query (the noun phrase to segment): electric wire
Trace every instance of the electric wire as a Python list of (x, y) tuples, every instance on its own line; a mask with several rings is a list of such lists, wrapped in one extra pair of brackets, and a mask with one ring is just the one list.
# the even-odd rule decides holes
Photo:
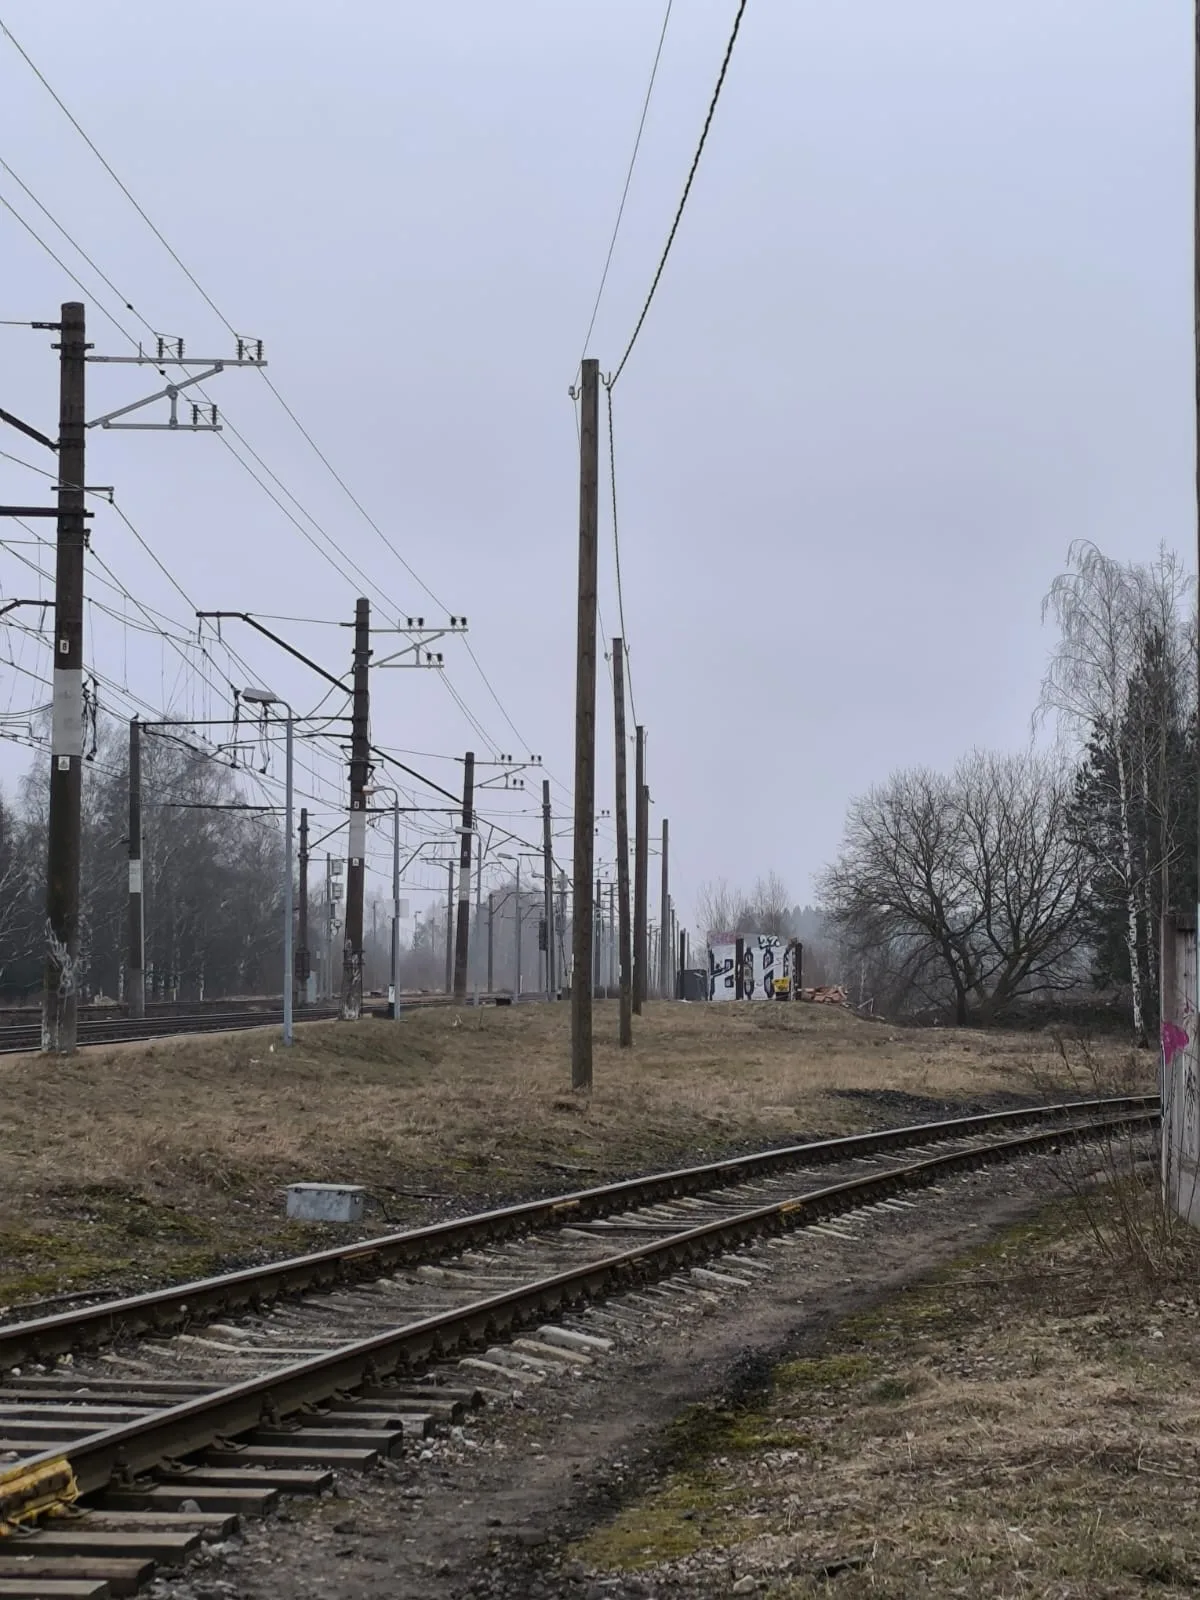
[(60, 268), (82, 293), (95, 303), (100, 311), (125, 338), (136, 345), (136, 341), (120, 321), (109, 312), (102, 302), (62, 260), (49, 244), (45, 241), (4, 195), (0, 193), (0, 202)]
[(635, 725), (637, 720), (633, 686), (632, 664), (629, 659), (628, 641), (623, 601), (623, 591), (618, 518), (612, 388), (612, 383), (606, 385), (612, 520), (616, 584), (620, 625), (626, 660), (625, 681)]
[(59, 474), (40, 467), (6, 451), (0, 450), (0, 457), (43, 477), (47, 478), (57, 483)]
[[(231, 333), (237, 338), (236, 329), (219, 309), (110, 165), (5, 23), (0, 17), (0, 29), (8, 38), (105, 169), (197, 291)], [(335, 481), (404, 569), (434, 603), (444, 608), (444, 603), (420, 577), (366, 510), (268, 376), (262, 373), (270, 390)], [(49, 210), (6, 163), (0, 163), (61, 234), (97, 274), (126, 309), (131, 311), (152, 334), (155, 330), (152, 325), (121, 292)], [(50, 246), (7, 200), (1, 195), (0, 199), (18, 221), (43, 249), (83, 292), (93, 299), (102, 313), (134, 348), (141, 348), (133, 336), (104, 305), (100, 297), (89, 291), (80, 278), (72, 272)], [(222, 438), (223, 442), (247, 472), (297, 528), (317, 552), (346, 580), (346, 574), (313, 539), (226, 439)], [(283, 483), (243, 436), (226, 419), (226, 426), (253, 458), (334, 548), (338, 547), (317, 521)], [(523, 745), (527, 743), (520, 732), (468, 641), (467, 650), (472, 662), (509, 727)], [(185, 591), (147, 543), (122, 509), (114, 505), (118, 514), (166, 578), (183, 598), (188, 599)], [(455, 688), (448, 683), (452, 697), (469, 723), (489, 745), (496, 745)], [(339, 552), (353, 569), (378, 596), (386, 607), (391, 607), (388, 598), (344, 552)], [(182, 655), (176, 642), (154, 625), (147, 613), (143, 610), (151, 630), (157, 632), (174, 647), (190, 668), (191, 664)], [(549, 773), (553, 782), (569, 796), (570, 792)], [(132, 603), (143, 609), (133, 596), (125, 592)], [(11, 458), (28, 467), (32, 464)], [(229, 651), (232, 659), (239, 659), (234, 652)], [(230, 681), (229, 688), (237, 693)]]
[[(175, 250), (108, 161), (65, 103), (1, 17), (0, 29), (17, 51), (110, 177), (180, 270), (224, 326), (234, 337), (238, 337), (237, 330)], [(261, 376), (274, 397), (338, 486), (410, 577), (431, 600), (444, 610), (448, 609), (444, 603), (404, 557), (358, 498), (295, 412), (271, 378), (262, 368), (257, 368)], [(519, 737), (519, 733), (499, 698), (498, 694), (485, 673), (474, 652), (468, 644), (468, 654), (492, 696), (496, 701), (513, 732)], [(267, 472), (284, 488), (279, 479), (266, 465), (243, 437), (226, 420), (226, 425)], [(127, 308), (134, 309), (134, 313), (150, 329), (150, 325), (131, 304), (101, 272), (103, 279)], [(119, 329), (130, 342), (136, 344), (132, 337), (102, 305), (103, 312)], [(74, 240), (66, 232), (46, 208), (42, 207), (48, 217), (74, 245)], [(39, 238), (38, 242), (53, 256), (51, 249)], [(30, 226), (14, 210), (14, 214), (26, 227)], [(307, 511), (303, 512), (315, 526), (319, 526)], [(295, 504), (299, 505), (290, 492), (284, 489), (288, 496)], [(362, 575), (360, 569), (346, 557), (350, 565)], [(79, 283), (64, 265), (63, 270), (68, 272), (75, 282)], [(384, 604), (390, 608), (390, 601), (383, 597)], [(31, 196), (37, 204), (42, 205), (31, 192)], [(89, 258), (80, 250), (85, 260)], [(267, 487), (260, 482), (260, 487)]]
[(714, 91), (707, 112), (700, 137), (674, 218), (661, 256), (641, 311), (627, 345), (610, 383), (614, 385), (619, 380), (644, 324), (667, 262), (692, 186), (714, 117), (747, 4), (747, 0), (740, 0)]
[(0, 156), (0, 166), (12, 179), (105, 284), (123, 305), (124, 309), (132, 313), (153, 336), (157, 331), (122, 293), (99, 266), (6, 161)]
[(586, 356), (587, 348), (593, 332), (610, 270), (646, 122), (674, 0), (667, 0), (658, 41), (614, 225), (593, 307), (582, 347), (582, 356)]

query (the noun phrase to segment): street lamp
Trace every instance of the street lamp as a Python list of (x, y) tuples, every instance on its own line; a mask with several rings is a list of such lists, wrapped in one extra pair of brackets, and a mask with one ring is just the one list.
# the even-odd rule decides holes
[(375, 784), (367, 787), (363, 794), (391, 793), (393, 800), (393, 856), (391, 942), (391, 971), (393, 1002), (393, 1020), (400, 1020), (400, 993), (399, 960), (400, 939), (399, 930), (400, 904), (400, 798), (398, 790), (392, 786)]
[(241, 698), (245, 701), (267, 707), (274, 705), (282, 706), (288, 714), (285, 721), (286, 739), (285, 858), (284, 914), (283, 1044), (289, 1047), (293, 1042), (293, 852), (293, 761), (294, 711), (284, 699), (264, 689), (251, 687), (243, 690)]

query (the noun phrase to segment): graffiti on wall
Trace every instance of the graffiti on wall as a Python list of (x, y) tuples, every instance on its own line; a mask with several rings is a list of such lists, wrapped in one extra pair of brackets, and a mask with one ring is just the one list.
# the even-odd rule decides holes
[(714, 1001), (734, 1000), (737, 996), (737, 941), (713, 943), (709, 948), (709, 1000)]
[[(715, 940), (709, 947), (709, 1000), (731, 1000), (739, 997), (749, 1000), (770, 1000), (791, 997), (793, 951), (790, 943), (777, 936), (761, 935), (742, 941), (735, 939)], [(741, 948), (740, 963), (740, 996), (738, 979), (739, 944)]]

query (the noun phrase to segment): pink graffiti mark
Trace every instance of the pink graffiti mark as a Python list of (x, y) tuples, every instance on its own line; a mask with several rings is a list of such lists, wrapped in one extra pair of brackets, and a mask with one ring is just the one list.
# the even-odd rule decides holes
[(1187, 1049), (1189, 1040), (1187, 1032), (1171, 1021), (1163, 1021), (1161, 1029), (1162, 1049), (1165, 1062), (1169, 1067), (1177, 1055)]

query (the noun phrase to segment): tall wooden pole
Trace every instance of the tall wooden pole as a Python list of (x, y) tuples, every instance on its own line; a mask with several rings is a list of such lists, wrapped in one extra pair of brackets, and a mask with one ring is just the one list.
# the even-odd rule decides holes
[(474, 752), (465, 754), (463, 801), (456, 916), (453, 989), (455, 1000), (465, 1002), (467, 987), (470, 932), (470, 880), (473, 820)]
[(645, 784), (645, 730), (639, 724), (636, 729), (635, 772), (635, 830), (633, 938), (633, 1011), (640, 1015), (647, 991), (648, 858), (648, 791)]
[(664, 817), (661, 827), (661, 892), (660, 926), (658, 986), (660, 998), (671, 998), (670, 978), (671, 956), (673, 941), (669, 887), (669, 821)]
[(572, 949), (571, 1001), (572, 1005), (572, 1088), (590, 1092), (593, 1075), (592, 998), (593, 885), (595, 812), (595, 734), (598, 488), (598, 411), (599, 367), (594, 357), (582, 362), (576, 693)]
[(544, 907), (544, 916), (546, 927), (546, 961), (547, 999), (557, 998), (557, 977), (554, 926), (552, 817), (549, 780), (543, 780), (542, 789)]
[(370, 601), (364, 597), (356, 601), (351, 734), (349, 838), (346, 882), (341, 1009), (341, 1018), (355, 1021), (362, 1015), (363, 987), (363, 936), (365, 893), (366, 791), (370, 776), (369, 689), (370, 635)]
[(128, 860), (129, 864), (128, 901), (128, 941), (126, 987), (127, 1014), (134, 1019), (143, 1019), (145, 1011), (143, 860), (141, 752), (140, 723), (135, 716), (129, 724), (128, 823)]
[(84, 304), (75, 302), (62, 304), (60, 330), (60, 409), (58, 455), (58, 506), (55, 588), (55, 612), (46, 896), (47, 940), (43, 993), (42, 1050), (67, 1054), (75, 1050), (77, 1029), (82, 793), (83, 715), (83, 630), (85, 526), (85, 383), (87, 351)]
[[(302, 807), (300, 811), (298, 865), (298, 917), (295, 982), (297, 1004), (302, 1007), (308, 1003), (310, 960), (308, 937), (308, 872), (309, 860), (308, 837), (308, 810)], [(393, 920), (393, 938), (397, 937)]]
[[(1195, 411), (1197, 531), (1197, 549), (1200, 556), (1200, 0), (1196, 1), (1194, 19), (1194, 144), (1193, 267), (1194, 301)], [(1200, 830), (1200, 738), (1197, 742), (1197, 825)], [(1200, 831), (1197, 832), (1197, 897), (1200, 902)], [(1194, 994), (1187, 998), (1190, 1005), (1198, 1005), (1200, 996)], [(1200, 600), (1200, 561), (1197, 562), (1198, 604)], [(1197, 660), (1197, 680), (1200, 684), (1200, 659)], [(1200, 633), (1197, 634), (1197, 646), (1200, 651)], [(1200, 928), (1200, 906), (1198, 906), (1198, 928)]]
[(632, 933), (630, 921), (629, 842), (628, 822), (624, 660), (623, 640), (617, 637), (613, 642), (612, 653), (614, 702), (617, 860), (619, 993), (619, 1043), (623, 1049), (633, 1045)]

